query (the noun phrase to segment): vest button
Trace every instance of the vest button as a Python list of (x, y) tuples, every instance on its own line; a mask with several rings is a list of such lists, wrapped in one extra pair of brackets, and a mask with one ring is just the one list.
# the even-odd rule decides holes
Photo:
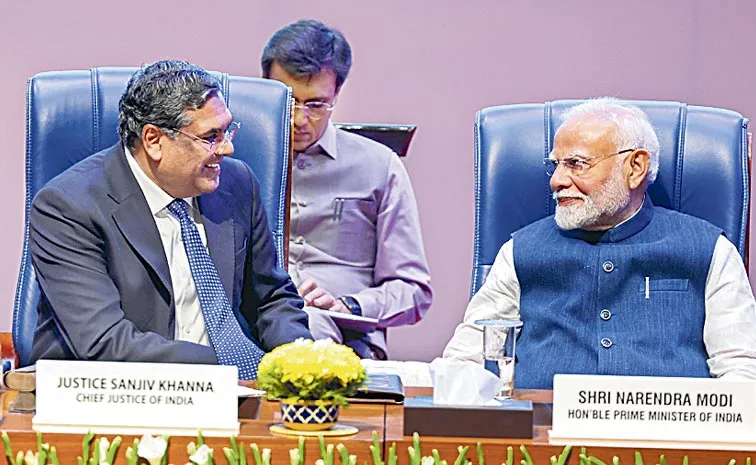
[(605, 261), (602, 266), (604, 271), (607, 273), (611, 273), (614, 269), (614, 264), (610, 261)]
[(606, 348), (610, 348), (613, 344), (613, 342), (608, 338), (602, 338), (600, 342), (603, 347)]
[(603, 309), (600, 313), (600, 318), (605, 321), (608, 321), (611, 317), (611, 312), (607, 309)]

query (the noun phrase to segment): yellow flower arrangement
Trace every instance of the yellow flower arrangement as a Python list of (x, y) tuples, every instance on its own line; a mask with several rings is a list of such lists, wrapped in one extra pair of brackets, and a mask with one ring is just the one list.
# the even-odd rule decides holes
[(258, 369), (258, 387), (266, 391), (269, 398), (285, 399), (290, 401), (316, 401), (320, 404), (346, 405), (348, 397), (354, 396), (356, 392), (365, 382), (366, 374), (359, 358), (351, 348), (335, 343), (328, 339), (315, 341), (300, 339), (293, 342), (279, 346), (263, 357)]

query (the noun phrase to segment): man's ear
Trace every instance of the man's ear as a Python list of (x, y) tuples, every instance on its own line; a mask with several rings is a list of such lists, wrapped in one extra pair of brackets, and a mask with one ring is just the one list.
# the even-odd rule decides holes
[(628, 155), (626, 163), (627, 163), (630, 169), (627, 177), (628, 187), (633, 190), (641, 186), (647, 177), (650, 166), (650, 155), (646, 149), (637, 149)]
[(148, 157), (154, 161), (159, 162), (162, 157), (161, 137), (166, 134), (161, 129), (154, 125), (150, 124), (146, 124), (142, 130), (141, 139), (142, 145)]

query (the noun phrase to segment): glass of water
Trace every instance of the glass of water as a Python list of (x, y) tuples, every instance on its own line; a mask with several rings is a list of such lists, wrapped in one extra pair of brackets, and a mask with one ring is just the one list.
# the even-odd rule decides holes
[(505, 382), (497, 398), (500, 399), (511, 399), (514, 387), (515, 354), (516, 340), (523, 323), (519, 320), (511, 319), (485, 319), (474, 322), (483, 328), (483, 358), (487, 367), (492, 365), (498, 368), (498, 375)]

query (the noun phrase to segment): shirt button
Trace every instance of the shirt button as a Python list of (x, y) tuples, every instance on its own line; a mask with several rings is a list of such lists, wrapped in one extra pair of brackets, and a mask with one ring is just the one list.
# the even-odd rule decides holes
[(187, 335), (191, 333), (191, 329), (189, 327), (185, 327), (183, 330), (186, 335), (187, 333)]
[(611, 273), (614, 269), (614, 264), (610, 261), (605, 261), (602, 266), (604, 271), (607, 273)]
[(610, 348), (613, 344), (613, 342), (608, 338), (602, 338), (600, 342), (603, 347), (606, 348)]
[(600, 313), (600, 317), (601, 319), (606, 321), (610, 319), (611, 317), (611, 312), (607, 309), (603, 309)]
[(297, 270), (301, 270), (304, 269), (304, 264), (300, 261), (298, 262), (296, 262), (296, 266)]
[(305, 241), (304, 237), (302, 236), (297, 236), (294, 241), (295, 244), (303, 244)]
[(297, 161), (297, 166), (300, 170), (304, 170), (305, 169), (307, 165), (305, 161), (301, 159)]

